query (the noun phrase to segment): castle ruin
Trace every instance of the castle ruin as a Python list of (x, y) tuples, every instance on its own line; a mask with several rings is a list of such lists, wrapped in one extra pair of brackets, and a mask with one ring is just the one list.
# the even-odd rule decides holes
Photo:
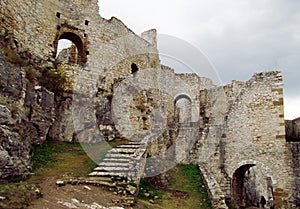
[[(200, 77), (195, 74), (177, 74), (169, 67), (161, 65), (158, 53), (155, 30), (149, 30), (138, 36), (115, 17), (107, 20), (99, 15), (97, 0), (76, 0), (72, 1), (60, 0), (49, 1), (13, 0), (0, 0), (1, 9), (0, 62), (1, 69), (0, 80), (0, 179), (29, 174), (31, 167), (31, 145), (41, 144), (47, 140), (77, 141), (96, 144), (100, 141), (127, 140), (135, 144), (143, 145), (143, 152), (140, 156), (154, 157), (158, 155), (176, 162), (198, 164), (215, 208), (226, 208), (225, 199), (238, 208), (246, 205), (247, 201), (253, 203), (258, 201), (259, 195), (263, 195), (267, 198), (274, 197), (276, 208), (298, 208), (300, 203), (299, 166), (299, 143), (286, 141), (283, 107), (283, 84), (281, 72), (271, 72), (257, 73), (247, 82), (234, 81), (230, 84), (223, 86), (217, 86), (208, 78)], [(56, 58), (58, 42), (63, 39), (71, 40), (76, 47), (65, 50)], [(140, 177), (147, 171), (139, 171)]]

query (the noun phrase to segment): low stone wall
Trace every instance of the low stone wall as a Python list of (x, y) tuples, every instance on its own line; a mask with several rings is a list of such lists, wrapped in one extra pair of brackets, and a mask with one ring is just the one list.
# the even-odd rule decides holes
[(228, 208), (225, 202), (225, 196), (221, 190), (221, 189), (219, 185), (211, 174), (211, 172), (202, 164), (203, 165), (199, 165), (200, 173), (204, 182), (206, 188), (208, 192), (213, 208), (218, 209), (228, 209)]

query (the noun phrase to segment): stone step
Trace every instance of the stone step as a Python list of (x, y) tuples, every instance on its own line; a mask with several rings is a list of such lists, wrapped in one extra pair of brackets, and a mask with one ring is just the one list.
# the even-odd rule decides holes
[[(126, 144), (121, 145), (109, 151), (108, 152), (102, 162), (94, 169), (92, 173), (89, 174), (90, 177), (105, 178), (116, 178), (121, 177), (119, 178), (127, 177), (128, 179), (135, 180), (140, 179), (135, 176), (139, 174), (135, 173), (140, 169), (140, 165), (137, 160), (144, 156), (146, 149), (146, 145), (143, 143), (133, 141)], [(136, 166), (133, 170), (132, 168), (133, 163)]]
[(135, 145), (131, 144), (133, 145), (127, 144), (123, 145), (121, 145), (116, 148), (125, 148), (132, 149), (136, 149), (140, 148), (141, 145)]
[(95, 181), (109, 182), (113, 182), (112, 178), (110, 177), (89, 177), (89, 180), (93, 181), (97, 182)]
[(133, 154), (138, 150), (136, 149), (127, 149), (119, 148), (115, 148), (107, 152), (109, 153), (113, 153), (126, 154)]
[(133, 155), (132, 157), (132, 154), (125, 154), (113, 153), (109, 153), (107, 154), (106, 154), (105, 158), (119, 158), (128, 159), (132, 159)]
[(89, 174), (89, 176), (97, 177), (95, 176), (104, 177), (126, 177), (135, 175), (133, 173), (121, 172), (99, 172), (95, 171)]
[(102, 161), (104, 162), (115, 163), (129, 163), (131, 159), (132, 158), (106, 158)]
[(104, 167), (100, 166), (102, 167), (97, 167), (92, 171), (98, 171), (96, 172), (100, 171), (107, 172), (105, 171), (109, 172), (113, 172), (118, 171), (127, 172), (129, 169), (129, 167)]
[(98, 165), (100, 168), (100, 166), (111, 167), (129, 167), (130, 165), (129, 166), (129, 161), (127, 162), (103, 162)]
[(140, 142), (130, 141), (132, 142), (128, 142), (127, 145), (137, 145), (144, 146), (145, 144)]
[(100, 185), (110, 187), (115, 187), (116, 185), (113, 181), (111, 177), (90, 177), (88, 178), (69, 178), (64, 180), (66, 183), (74, 185), (84, 184), (93, 185)]

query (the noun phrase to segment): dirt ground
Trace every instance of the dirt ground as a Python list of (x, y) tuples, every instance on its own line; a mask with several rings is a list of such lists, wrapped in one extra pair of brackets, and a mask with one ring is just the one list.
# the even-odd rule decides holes
[[(180, 166), (170, 171), (172, 179), (169, 190), (160, 191), (161, 195), (156, 196), (157, 194), (154, 188), (148, 190), (152, 196), (147, 198), (143, 197), (136, 198), (122, 195), (115, 192), (106, 187), (90, 185), (74, 185), (68, 184), (61, 186), (56, 185), (58, 180), (67, 179), (74, 177), (88, 178), (88, 174), (95, 167), (95, 163), (89, 158), (79, 145), (69, 143), (57, 142), (48, 142), (47, 144), (39, 148), (41, 150), (35, 150), (36, 161), (41, 164), (34, 171), (30, 178), (6, 182), (8, 183), (0, 183), (0, 209), (67, 209), (72, 208), (85, 209), (103, 209), (108, 208), (113, 209), (126, 208), (141, 209), (145, 208), (152, 209), (169, 209), (178, 208), (182, 209), (201, 208), (210, 208), (206, 191), (197, 189), (204, 186), (199, 183), (200, 179), (194, 182), (195, 176), (190, 176), (189, 180), (184, 172), (189, 172), (189, 168)], [(199, 177), (198, 171), (196, 170), (197, 177)]]
[(80, 208), (96, 208), (100, 208), (99, 205), (106, 207), (119, 206), (123, 205), (118, 203), (122, 201), (122, 196), (115, 195), (112, 191), (108, 191), (104, 188), (95, 186), (76, 185), (72, 185), (68, 184), (64, 186), (57, 186), (56, 184), (57, 178), (53, 177), (52, 178), (48, 178), (39, 184), (42, 193), (42, 197), (35, 200), (31, 202), (27, 208), (34, 209), (44, 209), (48, 208), (51, 209)]

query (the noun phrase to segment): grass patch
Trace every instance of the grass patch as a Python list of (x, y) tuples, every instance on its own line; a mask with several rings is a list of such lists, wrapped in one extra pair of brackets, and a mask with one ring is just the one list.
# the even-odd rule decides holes
[[(154, 199), (156, 197), (157, 197), (156, 199), (162, 199), (162, 198), (164, 191), (156, 188), (147, 180), (143, 179), (141, 179), (139, 187), (140, 188), (139, 191), (138, 198), (144, 200)], [(145, 193), (150, 195), (147, 197), (143, 194), (146, 194)]]
[(47, 141), (41, 145), (36, 145), (32, 147), (32, 159), (34, 175), (31, 175), (29, 179), (14, 178), (5, 183), (0, 183), (0, 196), (5, 197), (5, 200), (0, 200), (0, 208), (27, 208), (31, 201), (41, 196), (43, 191), (37, 192), (38, 185), (48, 179), (53, 177), (58, 179), (63, 176), (80, 177), (87, 177), (90, 172), (96, 167), (96, 163), (93, 161), (101, 161), (104, 157), (107, 151), (113, 146), (118, 146), (121, 142), (115, 142), (110, 145), (106, 143), (98, 144), (85, 144), (56, 141)]
[[(178, 190), (187, 193), (189, 197), (185, 200), (178, 200), (171, 198), (174, 203), (181, 206), (178, 208), (195, 208), (208, 209), (212, 208), (206, 189), (203, 183), (203, 179), (201, 178), (199, 169), (197, 165), (178, 165), (168, 173), (171, 175), (171, 181), (167, 189), (174, 190)], [(172, 208), (167, 206), (171, 204), (167, 201), (163, 201), (163, 205), (166, 208)]]
[(63, 142), (53, 141), (47, 141), (45, 144), (41, 145), (34, 146), (32, 150), (33, 154), (32, 160), (33, 164), (33, 171), (39, 176), (67, 175), (78, 176), (86, 176), (96, 167), (96, 163), (93, 162), (83, 149), (80, 143)]
[[(142, 180), (139, 187), (143, 187), (139, 194), (140, 203), (144, 204), (145, 208), (158, 208), (171, 209), (175, 208), (186, 209), (198, 209), (211, 209), (212, 207), (206, 190), (200, 175), (200, 172), (197, 165), (178, 165), (171, 170), (167, 172), (171, 179), (169, 183), (168, 188), (165, 190), (158, 189), (153, 186), (146, 180)], [(154, 199), (154, 196), (157, 196), (156, 204), (152, 205), (146, 200)], [(143, 190), (148, 190), (150, 195), (150, 196), (146, 198)]]
[[(11, 179), (9, 182), (0, 184), (0, 196), (7, 198), (0, 201), (0, 208), (27, 208), (31, 200), (32, 200), (40, 197), (41, 193), (36, 191), (39, 187), (38, 184), (49, 177), (60, 177), (64, 175), (69, 175), (73, 177), (86, 177), (97, 165), (89, 158), (80, 143), (75, 143), (55, 141), (47, 141), (42, 145), (37, 145), (32, 147), (32, 155), (33, 171), (35, 174), (28, 179), (16, 178)], [(103, 152), (102, 156), (104, 156)]]
[(7, 184), (1, 183), (0, 186), (0, 196), (4, 197), (7, 199), (0, 201), (0, 208), (20, 209), (25, 208), (27, 207), (32, 199), (37, 198), (37, 193), (35, 192), (36, 186), (34, 185), (26, 185), (17, 183), (13, 183)]

